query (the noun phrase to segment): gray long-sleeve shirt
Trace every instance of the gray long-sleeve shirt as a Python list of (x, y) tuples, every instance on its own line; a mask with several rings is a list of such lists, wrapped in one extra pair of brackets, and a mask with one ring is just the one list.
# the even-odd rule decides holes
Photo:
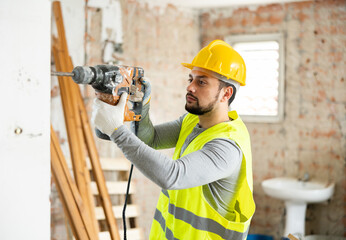
[[(242, 158), (242, 152), (235, 142), (229, 139), (223, 138), (215, 139), (207, 143), (202, 149), (186, 155), (176, 160), (175, 160), (154, 149), (174, 148), (178, 140), (183, 118), (185, 115), (174, 121), (154, 126), (152, 124), (149, 118), (149, 114), (144, 114), (139, 126), (138, 137), (135, 136), (126, 126), (122, 126), (111, 135), (111, 138), (123, 152), (127, 159), (131, 161), (142, 173), (158, 185), (164, 189), (183, 189), (203, 185), (203, 192), (206, 199), (211, 206), (223, 216), (227, 218), (231, 218), (232, 214), (229, 210), (229, 204), (232, 200), (235, 191), (240, 169)], [(192, 140), (205, 130), (197, 124), (194, 128), (192, 132), (187, 138), (183, 146), (182, 153)]]

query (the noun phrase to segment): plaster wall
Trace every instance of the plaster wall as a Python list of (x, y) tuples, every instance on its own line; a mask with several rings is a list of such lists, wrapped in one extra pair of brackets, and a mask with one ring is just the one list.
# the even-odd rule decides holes
[(40, 0), (32, 2), (26, 1), (15, 1), (5, 0), (0, 2), (0, 30), (1, 34), (0, 43), (1, 88), (0, 103), (2, 111), (0, 123), (0, 190), (1, 194), (0, 203), (0, 238), (6, 240), (29, 239), (45, 240), (50, 238), (50, 132), (49, 119), (50, 111), (49, 104), (50, 98), (49, 93), (50, 85), (49, 81), (50, 75), (50, 2), (46, 0)]

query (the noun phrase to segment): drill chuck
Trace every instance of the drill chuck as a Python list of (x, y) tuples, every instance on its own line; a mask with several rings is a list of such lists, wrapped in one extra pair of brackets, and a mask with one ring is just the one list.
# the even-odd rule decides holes
[(78, 84), (90, 84), (94, 81), (95, 77), (95, 75), (91, 67), (83, 66), (78, 66), (74, 68), (72, 72), (73, 74), (72, 78), (74, 82), (75, 82)]

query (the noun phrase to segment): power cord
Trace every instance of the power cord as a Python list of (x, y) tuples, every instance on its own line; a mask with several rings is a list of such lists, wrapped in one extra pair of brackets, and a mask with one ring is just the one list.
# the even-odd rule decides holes
[[(126, 231), (126, 213), (125, 215), (127, 205), (127, 201), (129, 194), (130, 185), (132, 176), (133, 168), (133, 164), (131, 164), (131, 166), (128, 179), (126, 194), (125, 196), (125, 200), (123, 208), (122, 216), (123, 220), (124, 234), (124, 240), (127, 240)], [(139, 126), (139, 122), (136, 121), (135, 124), (135, 135), (137, 136)]]
[(125, 215), (127, 203), (128, 196), (129, 194), (130, 184), (132, 176), (133, 168), (133, 164), (131, 164), (131, 168), (130, 169), (128, 181), (126, 193), (125, 198), (125, 202), (123, 208), (122, 216), (123, 218), (124, 234), (124, 240), (126, 240), (127, 239), (126, 234), (126, 219)]

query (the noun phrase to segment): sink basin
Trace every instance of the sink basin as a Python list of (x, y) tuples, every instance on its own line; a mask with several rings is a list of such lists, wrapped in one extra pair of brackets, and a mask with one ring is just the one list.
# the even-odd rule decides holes
[(313, 203), (322, 202), (328, 200), (332, 195), (334, 191), (334, 184), (324, 184), (319, 182), (311, 181), (304, 182), (293, 178), (281, 177), (283, 178), (274, 178), (262, 181), (262, 185), (263, 189), (266, 194), (274, 198), (277, 198), (286, 201)]
[(334, 183), (330, 184), (324, 184), (319, 182), (313, 181), (299, 181), (298, 179), (285, 177), (275, 178), (264, 180), (262, 183), (262, 187), (265, 193), (271, 197), (283, 200), (285, 203), (286, 211), (286, 215), (285, 228), (283, 236), (286, 237), (291, 233), (297, 237), (304, 236), (305, 232), (305, 220), (306, 208), (308, 203), (315, 203), (322, 202), (327, 200), (333, 195), (334, 191)]

